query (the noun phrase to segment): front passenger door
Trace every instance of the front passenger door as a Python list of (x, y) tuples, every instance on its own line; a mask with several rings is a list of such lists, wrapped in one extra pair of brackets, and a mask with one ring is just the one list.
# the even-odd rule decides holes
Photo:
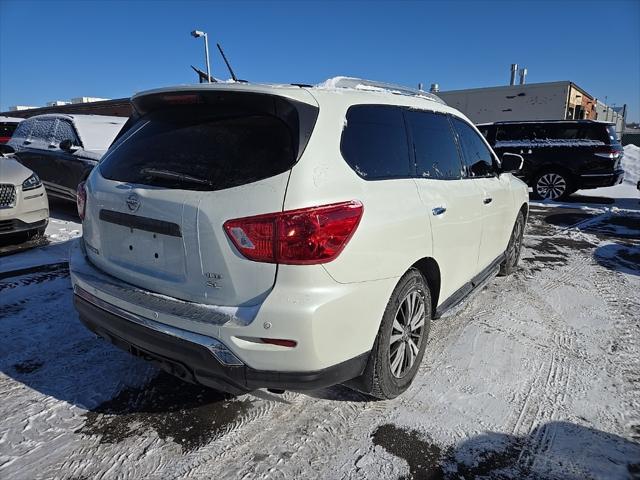
[(441, 278), (441, 292), (439, 300), (440, 304), (470, 281), (478, 272), (478, 254), (480, 246), (482, 221), (481, 194), (476, 185), (462, 178), (463, 167), (459, 156), (452, 129), (447, 115), (428, 111), (410, 110), (405, 113), (409, 127), (411, 144), (416, 166), (416, 184), (431, 227), (434, 259), (439, 263)]
[(81, 146), (80, 141), (73, 126), (69, 121), (62, 119), (57, 119), (53, 141), (50, 147), (55, 150), (56, 157), (57, 175), (55, 182), (68, 198), (74, 199), (76, 195), (77, 186), (91, 170), (97, 162), (87, 159), (82, 158), (79, 154), (81, 151), (74, 153), (68, 152), (60, 149), (60, 142), (67, 140), (71, 140), (72, 144), (79, 147)]
[(452, 121), (463, 155), (467, 181), (475, 184), (482, 194), (482, 233), (478, 261), (479, 270), (486, 268), (505, 252), (514, 222), (513, 213), (513, 202), (510, 189), (510, 182), (507, 176), (499, 176), (497, 161), (481, 135), (468, 123), (456, 117), (452, 117)]

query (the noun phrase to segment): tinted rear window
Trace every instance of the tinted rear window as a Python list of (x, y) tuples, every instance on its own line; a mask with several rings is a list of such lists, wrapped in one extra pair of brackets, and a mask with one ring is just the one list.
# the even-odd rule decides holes
[(344, 158), (354, 171), (363, 178), (368, 180), (398, 178), (405, 178), (411, 175), (410, 162), (407, 139), (402, 112), (399, 107), (382, 105), (357, 105), (349, 108), (346, 117), (346, 126), (343, 131), (341, 142), (341, 151)]
[(499, 142), (509, 142), (528, 141), (539, 142), (548, 140), (553, 141), (586, 141), (610, 143), (610, 134), (605, 124), (556, 123), (529, 123), (523, 124), (497, 125), (496, 140)]
[[(264, 113), (217, 114), (206, 106), (176, 107), (150, 113), (135, 123), (104, 157), (100, 167), (101, 174), (108, 179), (145, 185), (196, 190), (218, 190), (250, 183), (282, 173), (291, 168), (296, 161), (297, 137), (288, 124), (276, 116)], [(192, 177), (202, 182), (196, 182), (185, 177)]]

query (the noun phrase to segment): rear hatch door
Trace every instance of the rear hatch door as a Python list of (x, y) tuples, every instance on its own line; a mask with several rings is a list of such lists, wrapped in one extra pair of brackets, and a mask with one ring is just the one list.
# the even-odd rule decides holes
[(226, 220), (282, 210), (290, 170), (300, 156), (314, 126), (318, 111), (315, 101), (306, 90), (292, 88), (279, 95), (257, 91), (222, 90), (162, 92), (134, 98), (139, 117), (113, 145), (87, 183), (88, 196), (84, 232), (89, 257), (94, 264), (109, 274), (144, 289), (187, 301), (230, 306), (257, 304), (268, 294), (275, 280), (277, 265), (249, 261), (238, 253), (224, 232), (223, 225)]

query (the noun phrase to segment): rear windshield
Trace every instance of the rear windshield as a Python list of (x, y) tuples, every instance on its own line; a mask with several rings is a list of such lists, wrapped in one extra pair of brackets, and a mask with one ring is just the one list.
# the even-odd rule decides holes
[(186, 107), (175, 107), (153, 112), (139, 119), (105, 156), (100, 167), (101, 174), (108, 179), (146, 185), (193, 190), (218, 190), (250, 183), (282, 173), (290, 169), (295, 162), (298, 144), (297, 132), (293, 132), (288, 123), (271, 114), (243, 112), (236, 115), (227, 112), (221, 115), (206, 106), (190, 106)]

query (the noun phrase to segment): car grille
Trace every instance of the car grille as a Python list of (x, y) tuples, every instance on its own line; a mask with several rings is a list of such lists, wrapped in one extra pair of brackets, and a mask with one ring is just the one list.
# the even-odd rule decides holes
[(0, 208), (6, 208), (15, 206), (16, 194), (15, 188), (13, 185), (5, 184), (0, 184)]
[(0, 221), (0, 233), (7, 232), (9, 232), (13, 230), (17, 227), (15, 220), (4, 220)]

